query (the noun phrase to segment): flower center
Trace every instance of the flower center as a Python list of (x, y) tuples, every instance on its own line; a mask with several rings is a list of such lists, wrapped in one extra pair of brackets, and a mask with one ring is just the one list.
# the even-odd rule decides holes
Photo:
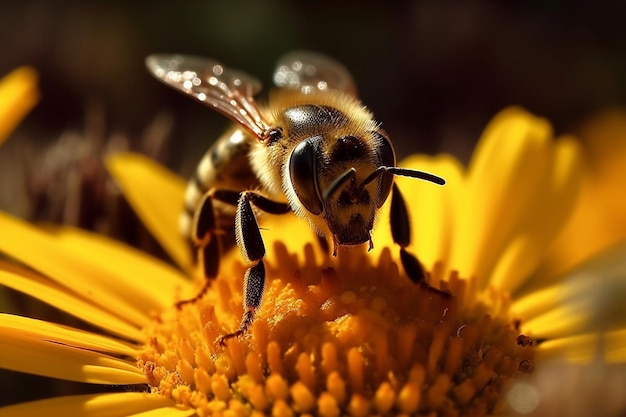
[(146, 331), (150, 341), (141, 351), (139, 359), (153, 391), (172, 398), (179, 403), (196, 409), (198, 415), (209, 415), (229, 410), (248, 416), (254, 411), (283, 415), (310, 413), (323, 416), (416, 413), (446, 415), (483, 415), (501, 411), (501, 395), (515, 376), (532, 371), (534, 348), (531, 339), (520, 334), (516, 325), (507, 315), (505, 298), (491, 292), (488, 299), (482, 301), (470, 291), (471, 284), (453, 274), (442, 283), (454, 296), (446, 297), (410, 282), (399, 270), (386, 249), (376, 264), (372, 265), (372, 257), (359, 251), (334, 259), (332, 267), (317, 266), (310, 255), (301, 264), (284, 250), (280, 265), (267, 264), (268, 279), (263, 306), (259, 309), (249, 334), (239, 339), (230, 339), (225, 348), (216, 343), (220, 336), (236, 330), (242, 313), (241, 289), (244, 267), (239, 265), (216, 279), (204, 298), (196, 303), (163, 312)]

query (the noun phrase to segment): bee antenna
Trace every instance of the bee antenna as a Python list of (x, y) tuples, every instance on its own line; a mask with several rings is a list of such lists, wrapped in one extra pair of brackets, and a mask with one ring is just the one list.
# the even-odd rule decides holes
[(348, 170), (335, 179), (324, 191), (323, 196), (324, 201), (328, 200), (336, 191), (339, 187), (345, 183), (348, 179), (353, 178), (357, 170), (353, 167)]
[(381, 166), (377, 168), (363, 180), (359, 187), (361, 188), (365, 186), (371, 182), (384, 172), (389, 173), (393, 175), (398, 175), (413, 178), (419, 179), (431, 182), (440, 185), (445, 185), (446, 181), (442, 178), (433, 174), (428, 173), (423, 171), (394, 167)]
[[(384, 172), (394, 175), (398, 175), (428, 181), (440, 185), (445, 185), (446, 181), (440, 177), (423, 171), (394, 167), (380, 166), (373, 171), (363, 180), (359, 186), (361, 189), (371, 182)], [(337, 190), (337, 189), (347, 181), (355, 176), (356, 168), (352, 167), (339, 176), (327, 187), (323, 193), (323, 199), (328, 200)]]

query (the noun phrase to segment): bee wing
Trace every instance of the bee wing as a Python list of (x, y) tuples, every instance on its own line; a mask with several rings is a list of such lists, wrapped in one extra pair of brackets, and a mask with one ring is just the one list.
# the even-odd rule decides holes
[(261, 140), (270, 127), (261, 114), (253, 97), (261, 90), (261, 81), (246, 73), (225, 67), (216, 61), (200, 57), (181, 55), (164, 55), (149, 55), (146, 60), (146, 66), (155, 77), (166, 84), (184, 93), (192, 96), (233, 120)]
[(273, 79), (276, 86), (284, 88), (297, 89), (305, 94), (317, 91), (338, 90), (346, 92), (354, 96), (357, 96), (356, 86), (351, 75), (344, 65), (337, 61), (327, 56), (309, 51), (293, 51), (282, 56), (278, 62), (275, 70)]

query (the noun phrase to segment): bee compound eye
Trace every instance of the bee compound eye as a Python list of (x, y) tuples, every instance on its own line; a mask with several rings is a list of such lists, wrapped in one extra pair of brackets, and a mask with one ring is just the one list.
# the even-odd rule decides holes
[(323, 210), (323, 205), (317, 181), (317, 176), (316, 171), (319, 147), (322, 137), (318, 136), (303, 141), (294, 148), (289, 159), (289, 171), (291, 183), (300, 202), (308, 211), (315, 215), (321, 214)]
[[(396, 162), (394, 149), (389, 139), (383, 134), (373, 131), (374, 138), (378, 141), (378, 146), (376, 150), (379, 166), (395, 167)], [(384, 172), (380, 177), (380, 181), (379, 192), (377, 202), (377, 207), (381, 207), (386, 200), (391, 190), (393, 183), (393, 175)]]

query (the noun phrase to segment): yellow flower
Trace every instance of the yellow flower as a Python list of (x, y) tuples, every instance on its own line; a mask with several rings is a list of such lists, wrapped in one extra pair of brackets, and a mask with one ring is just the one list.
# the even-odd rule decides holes
[(291, 216), (265, 219), (262, 225), (267, 251), (268, 280), (263, 303), (247, 336), (218, 345), (217, 338), (236, 329), (242, 314), (242, 279), (245, 268), (235, 250), (224, 257), (219, 276), (202, 299), (177, 310), (173, 303), (194, 296), (200, 285), (187, 277), (196, 276), (186, 242), (178, 235), (177, 220), (183, 203), (184, 181), (145, 158), (130, 153), (109, 159), (110, 171), (142, 219), (179, 267), (175, 268), (123, 244), (71, 228), (40, 229), (7, 215), (0, 215), (0, 252), (12, 261), (0, 261), (0, 283), (34, 296), (102, 330), (102, 334), (8, 314), (0, 315), (0, 367), (91, 384), (130, 386), (145, 384), (145, 392), (102, 393), (54, 398), (0, 408), (0, 416), (42, 415), (181, 416), (201, 415), (277, 415), (315, 414), (324, 416), (385, 414), (486, 415), (506, 412), (509, 404), (503, 395), (514, 379), (541, 366), (545, 359), (555, 355), (587, 360), (598, 348), (599, 329), (606, 361), (626, 362), (626, 326), (596, 329), (587, 309), (577, 307), (595, 292), (598, 282), (580, 279), (553, 281), (546, 287), (526, 285), (574, 207), (582, 176), (580, 148), (573, 138), (554, 139), (548, 122), (514, 107), (499, 114), (487, 128), (467, 170), (449, 156), (409, 158), (403, 165), (437, 173), (449, 182), (442, 188), (398, 177), (412, 215), (414, 242), (409, 250), (417, 254), (430, 272), (429, 283), (452, 293), (448, 298), (410, 282), (400, 267), (386, 222), (388, 207), (383, 207), (374, 237), (375, 247), (369, 254), (362, 247), (340, 252), (336, 259), (320, 252), (309, 226)]
[(38, 101), (38, 93), (36, 89), (37, 75), (33, 69), (28, 67), (22, 67), (15, 70), (0, 80), (0, 145), (4, 141), (10, 132), (12, 132), (19, 122)]
[(611, 109), (597, 115), (584, 125), (580, 132), (580, 137), (585, 151), (587, 168), (580, 194), (570, 221), (558, 236), (550, 251), (547, 262), (542, 266), (540, 273), (543, 277), (555, 276), (590, 256), (623, 240), (626, 236), (626, 199), (622, 198), (626, 173), (626, 109)]

